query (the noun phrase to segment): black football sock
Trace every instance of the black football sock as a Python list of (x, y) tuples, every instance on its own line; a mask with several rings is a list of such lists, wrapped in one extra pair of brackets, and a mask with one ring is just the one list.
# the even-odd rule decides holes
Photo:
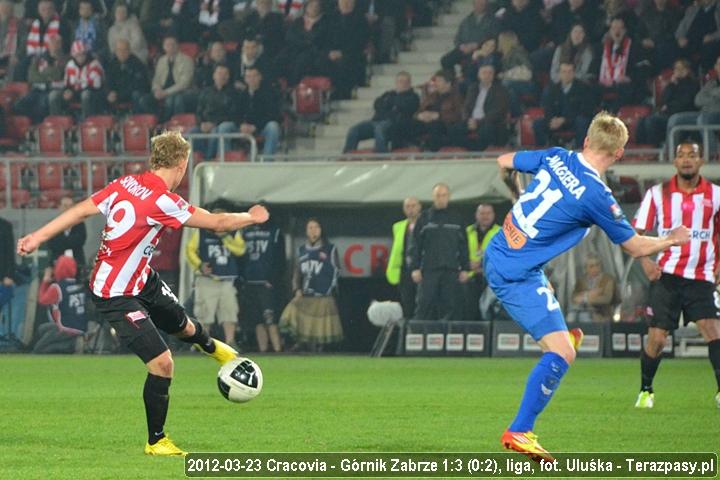
[(161, 377), (148, 373), (144, 387), (143, 396), (146, 412), (148, 431), (148, 442), (151, 446), (165, 437), (164, 426), (167, 414), (169, 402), (169, 387), (171, 382), (171, 378)]
[(180, 338), (180, 340), (186, 343), (196, 344), (200, 346), (206, 353), (214, 353), (216, 348), (214, 343), (212, 339), (209, 335), (204, 329), (201, 323), (197, 321), (193, 321), (196, 330), (194, 335), (187, 337)]
[(655, 358), (650, 357), (643, 348), (641, 356), (641, 391), (647, 391), (653, 394), (653, 389), (652, 385), (654, 377), (656, 373), (662, 357), (662, 353)]
[(708, 347), (709, 359), (711, 363), (715, 376), (718, 387), (718, 391), (720, 391), (720, 339), (716, 339), (708, 343)]

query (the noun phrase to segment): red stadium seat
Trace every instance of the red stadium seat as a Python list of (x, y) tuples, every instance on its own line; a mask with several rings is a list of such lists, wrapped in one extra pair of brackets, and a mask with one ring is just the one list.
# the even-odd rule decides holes
[(104, 153), (108, 152), (108, 128), (102, 125), (94, 123), (88, 120), (81, 124), (79, 130), (79, 151), (82, 153)]
[(518, 128), (518, 143), (522, 146), (536, 146), (533, 127), (533, 124), (536, 119), (543, 118), (544, 114), (544, 109), (537, 107), (528, 108), (525, 113), (520, 117)]
[(618, 112), (618, 117), (627, 125), (629, 136), (629, 143), (636, 143), (637, 125), (641, 118), (649, 116), (652, 111), (650, 107), (645, 105), (627, 105), (620, 108)]
[(43, 124), (52, 125), (62, 128), (66, 131), (72, 129), (74, 125), (74, 121), (73, 117), (64, 115), (49, 115), (43, 119)]
[(109, 130), (113, 129), (115, 126), (115, 121), (113, 115), (93, 115), (95, 116), (90, 116), (86, 118), (84, 123), (95, 124), (93, 125), (101, 126)]
[(136, 114), (128, 116), (127, 121), (146, 126), (149, 129), (153, 130), (157, 127), (158, 123), (158, 117), (153, 114)]
[(6, 114), (10, 113), (14, 104), (17, 100), (19, 98), (16, 93), (12, 92), (0, 91), (0, 107), (4, 110)]
[(10, 147), (14, 148), (18, 146), (26, 140), (32, 124), (31, 118), (24, 116), (7, 116), (5, 124), (5, 137), (0, 139), (0, 147)]
[(181, 42), (179, 45), (179, 50), (190, 57), (194, 60), (200, 52), (200, 48), (198, 44), (193, 42)]
[[(12, 208), (22, 208), (31, 206), (32, 202), (31, 194), (28, 190), (24, 189), (12, 189), (11, 194)], [(0, 192), (0, 209), (6, 207), (6, 198), (5, 191)]]
[[(108, 182), (107, 164), (104, 162), (91, 162), (91, 190), (94, 191), (100, 190), (106, 186)], [(88, 183), (88, 178), (87, 163), (84, 162), (80, 164), (80, 175), (81, 189), (86, 192)]]
[(169, 121), (165, 125), (166, 130), (176, 130), (182, 133), (184, 133), (196, 126), (196, 118), (195, 114), (190, 113), (188, 114), (178, 114), (171, 117)]
[(293, 110), (298, 116), (317, 119), (322, 118), (329, 112), (330, 100), (330, 94), (332, 87), (332, 83), (328, 77), (304, 77), (292, 92)]
[(129, 175), (132, 174), (139, 174), (146, 171), (147, 166), (146, 162), (142, 161), (134, 161), (132, 162), (126, 162), (124, 167), (125, 173)]
[(60, 124), (48, 123), (43, 122), (38, 128), (37, 148), (40, 153), (47, 154), (61, 154), (65, 152), (65, 137), (66, 131)]
[(15, 94), (19, 98), (24, 96), (28, 94), (30, 90), (29, 82), (10, 82), (5, 84), (2, 88), (2, 92), (9, 92)]
[(42, 163), (38, 165), (38, 188), (42, 191), (46, 190), (59, 189), (63, 188), (63, 167), (67, 166), (57, 162), (48, 162), (46, 163)]
[(70, 190), (62, 189), (55, 189), (51, 190), (41, 190), (38, 197), (37, 202), (37, 208), (57, 208), (62, 198), (68, 196), (72, 197), (74, 193)]
[(241, 150), (236, 151), (226, 151), (224, 159), (226, 162), (243, 162), (248, 161), (248, 157), (246, 152)]
[(122, 131), (122, 148), (124, 152), (132, 154), (143, 155), (147, 154), (149, 151), (150, 143), (150, 130), (147, 125), (146, 125), (129, 120), (123, 124)]

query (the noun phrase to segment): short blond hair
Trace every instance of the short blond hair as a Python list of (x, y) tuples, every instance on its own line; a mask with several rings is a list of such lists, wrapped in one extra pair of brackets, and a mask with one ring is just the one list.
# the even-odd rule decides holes
[(177, 166), (187, 159), (190, 151), (190, 145), (188, 141), (184, 139), (181, 133), (176, 131), (164, 131), (160, 134), (155, 136), (151, 139), (151, 153), (149, 162), (151, 170), (156, 170), (162, 168), (171, 168)]
[(626, 125), (618, 118), (603, 110), (594, 117), (587, 133), (589, 149), (593, 150), (611, 155), (614, 155), (617, 150), (624, 147), (628, 140), (628, 131)]

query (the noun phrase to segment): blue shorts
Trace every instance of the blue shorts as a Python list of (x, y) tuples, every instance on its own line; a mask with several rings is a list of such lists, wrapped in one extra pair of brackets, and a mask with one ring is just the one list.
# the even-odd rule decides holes
[(527, 278), (520, 280), (506, 280), (499, 272), (492, 259), (492, 255), (485, 255), (484, 272), (489, 285), (512, 318), (519, 324), (537, 341), (549, 333), (568, 330), (559, 303), (549, 288), (547, 279), (540, 269), (531, 271)]

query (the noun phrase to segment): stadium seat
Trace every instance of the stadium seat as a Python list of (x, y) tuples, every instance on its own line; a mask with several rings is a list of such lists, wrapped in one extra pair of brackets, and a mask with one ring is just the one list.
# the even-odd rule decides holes
[(637, 128), (637, 124), (641, 118), (649, 116), (652, 110), (649, 106), (643, 105), (625, 105), (618, 110), (618, 117), (627, 125), (629, 136), (629, 143), (632, 144), (636, 142)]
[(226, 151), (224, 159), (226, 162), (244, 162), (248, 161), (248, 157), (246, 152), (242, 150), (238, 150), (236, 151)]
[(65, 153), (65, 138), (66, 130), (59, 124), (42, 122), (37, 130), (37, 148), (39, 153), (44, 154), (61, 154)]
[(43, 119), (43, 124), (52, 125), (59, 127), (66, 131), (68, 131), (73, 128), (74, 124), (74, 120), (72, 116), (62, 115), (49, 115)]
[(200, 48), (198, 44), (193, 42), (181, 42), (179, 45), (179, 50), (183, 53), (195, 60), (200, 52)]
[(533, 127), (534, 121), (544, 116), (544, 110), (539, 107), (535, 107), (531, 108), (528, 108), (519, 120), (518, 131), (518, 144), (521, 146), (536, 146)]
[(38, 197), (37, 202), (37, 208), (57, 208), (62, 198), (68, 196), (73, 196), (73, 192), (71, 190), (61, 189), (54, 189), (50, 190), (41, 190)]
[(87, 117), (83, 123), (93, 124), (96, 125), (101, 126), (111, 131), (115, 126), (115, 121), (113, 115), (95, 115)]
[(29, 131), (31, 127), (32, 123), (31, 119), (26, 116), (7, 116), (5, 123), (5, 137), (0, 139), (0, 147), (16, 148), (21, 144), (27, 140)]
[(0, 107), (4, 110), (6, 114), (10, 113), (14, 104), (18, 98), (16, 94), (12, 92), (0, 91)]
[(7, 92), (15, 94), (17, 98), (23, 97), (29, 93), (30, 89), (29, 82), (9, 82), (5, 84), (2, 88), (2, 92)]
[(97, 124), (88, 120), (87, 120), (81, 124), (79, 130), (79, 152), (87, 154), (103, 154), (108, 152), (108, 128), (101, 124)]
[[(91, 162), (91, 186), (90, 190), (95, 191), (102, 189), (107, 185), (108, 179), (107, 164), (104, 162)], [(84, 192), (87, 190), (88, 182), (87, 162), (80, 163), (80, 180), (81, 188)]]
[(149, 152), (150, 142), (150, 130), (148, 126), (128, 119), (123, 125), (122, 130), (122, 147), (123, 151), (130, 154), (143, 155), (147, 154)]
[[(29, 191), (25, 189), (12, 189), (11, 196), (12, 208), (22, 208), (27, 207), (31, 205), (32, 201), (31, 195)], [(6, 207), (6, 197), (4, 189), (0, 194), (0, 209), (1, 209)]]
[(189, 113), (185, 114), (178, 114), (171, 117), (169, 121), (165, 125), (166, 130), (177, 130), (184, 133), (196, 126), (196, 118), (195, 114)]
[(308, 119), (322, 119), (329, 113), (330, 101), (330, 95), (332, 88), (332, 83), (328, 77), (304, 77), (298, 85), (294, 89), (291, 94), (292, 98), (293, 110), (298, 116)]
[(128, 116), (127, 120), (138, 124), (143, 125), (152, 130), (156, 128), (158, 124), (158, 117), (153, 114), (136, 114)]
[(42, 191), (46, 190), (59, 189), (63, 188), (63, 168), (67, 165), (57, 162), (48, 162), (38, 164), (38, 188)]

